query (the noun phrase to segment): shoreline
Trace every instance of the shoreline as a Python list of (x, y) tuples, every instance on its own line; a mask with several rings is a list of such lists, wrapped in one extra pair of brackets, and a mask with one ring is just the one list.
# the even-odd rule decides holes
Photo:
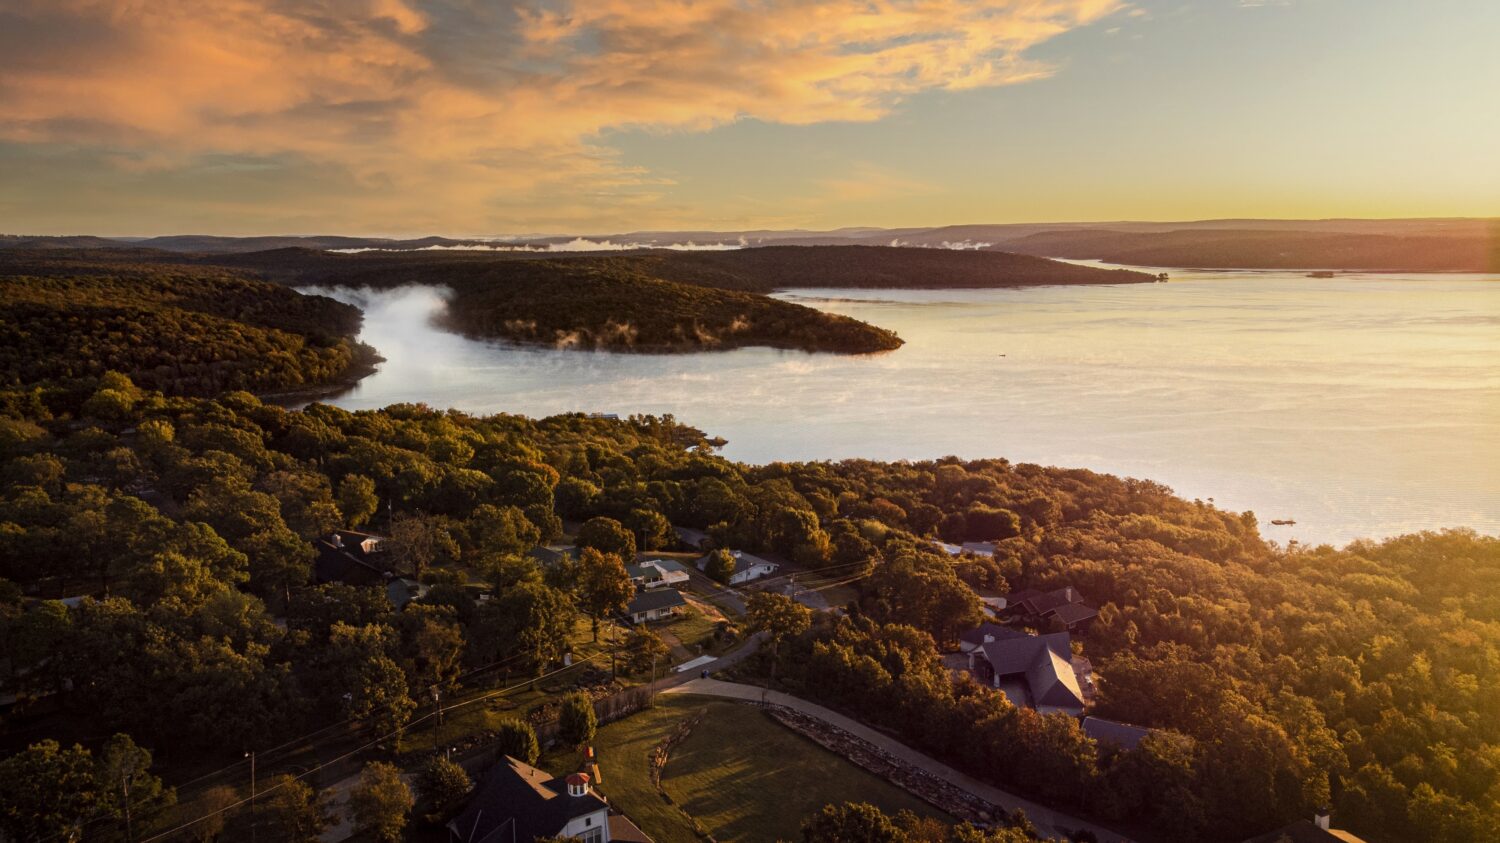
[(340, 395), (356, 387), (360, 381), (377, 372), (381, 363), (388, 361), (374, 347), (362, 342), (354, 341), (354, 357), (348, 366), (334, 378), (328, 381), (286, 389), (255, 393), (262, 402), (290, 408), (316, 402), (321, 399)]

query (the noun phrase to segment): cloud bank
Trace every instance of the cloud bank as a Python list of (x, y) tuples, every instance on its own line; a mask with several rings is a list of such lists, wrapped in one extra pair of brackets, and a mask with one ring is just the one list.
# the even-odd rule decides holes
[[(390, 229), (402, 220), (470, 229), (478, 225), (564, 224), (596, 219), (602, 207), (623, 219), (661, 204), (667, 182), (621, 161), (606, 135), (618, 130), (701, 131), (744, 118), (787, 124), (878, 120), (918, 93), (1011, 84), (1046, 77), (1054, 69), (1026, 56), (1029, 48), (1122, 9), (1123, 0), (858, 0), (777, 3), (770, 0), (597, 0), (586, 2), (484, 3), (463, 0), (423, 3), (386, 0), (10, 0), (0, 13), (0, 168), (88, 166), (140, 184), (147, 203), (186, 202), (216, 212), (299, 195), (350, 215), (350, 225)], [(263, 185), (257, 196), (197, 195), (191, 185), (202, 178)]]

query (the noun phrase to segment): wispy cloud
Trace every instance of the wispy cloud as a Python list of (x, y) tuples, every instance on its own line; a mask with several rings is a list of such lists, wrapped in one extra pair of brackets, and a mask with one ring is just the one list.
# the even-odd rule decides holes
[(402, 0), (13, 0), (0, 9), (0, 141), (22, 148), (74, 148), (138, 174), (203, 167), (206, 158), (336, 169), (366, 221), (424, 206), (433, 221), (553, 222), (585, 216), (600, 205), (627, 208), (653, 204), (666, 186), (651, 174), (625, 165), (600, 137), (608, 130), (700, 131), (747, 117), (788, 124), (878, 120), (921, 91), (1013, 84), (1048, 76), (1054, 69), (1027, 56), (1029, 48), (1126, 7), (1122, 0), (849, 0), (789, 2), (766, 0), (549, 0), (511, 5), (453, 1), (419, 4)]

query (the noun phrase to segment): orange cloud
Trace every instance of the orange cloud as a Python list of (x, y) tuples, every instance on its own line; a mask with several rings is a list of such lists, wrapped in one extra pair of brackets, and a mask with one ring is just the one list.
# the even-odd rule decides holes
[(370, 212), (391, 215), (420, 203), (441, 202), (450, 220), (469, 219), (466, 229), (563, 202), (638, 205), (662, 188), (651, 175), (624, 166), (599, 137), (610, 129), (701, 130), (745, 118), (792, 124), (877, 120), (920, 91), (1010, 84), (1049, 75), (1051, 68), (1026, 57), (1028, 48), (1124, 8), (1122, 0), (834, 0), (830, 2), (774, 2), (770, 0), (595, 0), (514, 5), (384, 0), (12, 0), (0, 14), (0, 141), (31, 145), (62, 144), (105, 150), (141, 170), (204, 155), (287, 156), (346, 169), (367, 191)]

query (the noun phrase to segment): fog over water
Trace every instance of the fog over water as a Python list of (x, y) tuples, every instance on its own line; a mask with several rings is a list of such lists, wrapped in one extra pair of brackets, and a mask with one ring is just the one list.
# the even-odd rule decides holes
[[(540, 416), (566, 411), (667, 414), (729, 440), (724, 454), (743, 461), (868, 458), (997, 457), (1149, 478), (1227, 508), (1255, 510), (1269, 539), (1338, 542), (1452, 525), (1500, 534), (1500, 275), (1351, 275), (1315, 280), (1293, 272), (1172, 272), (1168, 284), (1042, 287), (1000, 290), (792, 290), (781, 297), (895, 329), (908, 343), (894, 353), (856, 357), (757, 349), (685, 355), (634, 355), (540, 349), (468, 340), (430, 327), (429, 318), (446, 305), (438, 288), (320, 291), (366, 309), (363, 338), (388, 359), (378, 372), (329, 402), (353, 410), (415, 401), (479, 413), (508, 412)], [(1295, 527), (1270, 526), (1282, 517), (1297, 520)]]

